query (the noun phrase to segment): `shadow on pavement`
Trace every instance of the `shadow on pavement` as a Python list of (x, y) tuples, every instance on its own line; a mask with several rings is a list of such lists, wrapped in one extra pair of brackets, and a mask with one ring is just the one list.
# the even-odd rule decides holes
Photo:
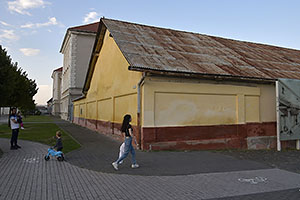
[(115, 171), (112, 166), (111, 163), (118, 158), (120, 142), (116, 141), (109, 137), (88, 129), (68, 122), (62, 123), (63, 120), (55, 119), (55, 122), (58, 126), (66, 131), (79, 142), (82, 146), (81, 148), (70, 153), (66, 154), (66, 161), (77, 166), (100, 172), (110, 173), (125, 174), (151, 176), (159, 176), (184, 175), (204, 173), (238, 171), (247, 170), (266, 169), (271, 167), (257, 162), (246, 160), (242, 160), (226, 155), (205, 151), (192, 151), (184, 152), (166, 151), (152, 152), (136, 151), (136, 159), (141, 168), (135, 169), (130, 169), (131, 157), (130, 155), (125, 159), (123, 164), (119, 166), (119, 171)]

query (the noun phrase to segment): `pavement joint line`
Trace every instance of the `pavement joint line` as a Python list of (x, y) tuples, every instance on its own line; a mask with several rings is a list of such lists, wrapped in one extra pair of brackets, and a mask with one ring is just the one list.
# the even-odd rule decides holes
[[(121, 196), (125, 199), (130, 199), (139, 191), (137, 199), (155, 199), (153, 195), (158, 195), (162, 198), (167, 199), (188, 199), (199, 198), (203, 199), (214, 198), (222, 198), (236, 195), (246, 195), (283, 190), (291, 189), (300, 187), (300, 174), (290, 172), (278, 169), (264, 169), (224, 172), (207, 173), (187, 175), (169, 176), (149, 176), (107, 173), (94, 171), (77, 167), (67, 162), (59, 162), (55, 159), (51, 159), (47, 162), (43, 160), (44, 150), (48, 148), (47, 146), (42, 144), (28, 141), (20, 140), (23, 149), (14, 151), (9, 150), (9, 139), (0, 139), (0, 147), (4, 153), (0, 161), (0, 188), (1, 194), (0, 199), (4, 198), (15, 199), (24, 195), (24, 199), (37, 199), (44, 196), (48, 199), (72, 198), (70, 199), (97, 199), (98, 196), (104, 196), (113, 199), (117, 199)], [(261, 184), (242, 184), (237, 180), (241, 177), (266, 177), (268, 182)], [(34, 158), (40, 162), (25, 162), (24, 158), (30, 161)], [(21, 187), (25, 189), (22, 190), (16, 190)], [(38, 183), (42, 184), (39, 189)], [(47, 188), (46, 191), (40, 188)], [(125, 185), (130, 185), (129, 189)], [(16, 186), (13, 191), (12, 186)], [(66, 185), (66, 187), (61, 186)]]

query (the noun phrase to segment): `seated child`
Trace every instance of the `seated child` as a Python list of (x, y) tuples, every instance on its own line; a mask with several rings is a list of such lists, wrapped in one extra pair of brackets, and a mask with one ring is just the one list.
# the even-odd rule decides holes
[(55, 147), (57, 151), (62, 151), (63, 147), (61, 136), (62, 135), (60, 131), (57, 131), (56, 133), (56, 137), (55, 135), (56, 142), (55, 146), (53, 146), (54, 149)]

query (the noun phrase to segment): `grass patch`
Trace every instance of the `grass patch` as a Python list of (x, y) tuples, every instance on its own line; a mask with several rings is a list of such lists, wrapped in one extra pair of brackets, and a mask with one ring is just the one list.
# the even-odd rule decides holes
[(44, 115), (38, 115), (40, 116), (34, 115), (30, 115), (26, 116), (26, 119), (24, 116), (23, 119), (24, 125), (27, 122), (52, 122), (53, 120), (50, 116)]
[[(63, 152), (67, 153), (73, 150), (80, 148), (80, 144), (79, 144), (68, 134), (59, 128), (56, 124), (52, 123), (32, 123), (28, 124), (25, 124), (25, 130), (20, 130), (18, 139), (34, 141), (34, 142), (38, 142), (49, 145), (50, 146), (54, 146), (56, 142), (54, 138), (56, 131), (59, 130), (62, 132)], [(5, 138), (10, 138), (11, 136), (11, 129), (6, 125), (8, 124), (3, 124), (1, 125), (0, 126), (0, 137)], [(45, 149), (46, 153), (47, 149)]]

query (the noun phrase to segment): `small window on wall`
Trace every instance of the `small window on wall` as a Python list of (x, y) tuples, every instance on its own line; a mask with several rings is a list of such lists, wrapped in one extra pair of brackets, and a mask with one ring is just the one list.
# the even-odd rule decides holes
[(80, 115), (82, 115), (82, 108), (80, 108)]

